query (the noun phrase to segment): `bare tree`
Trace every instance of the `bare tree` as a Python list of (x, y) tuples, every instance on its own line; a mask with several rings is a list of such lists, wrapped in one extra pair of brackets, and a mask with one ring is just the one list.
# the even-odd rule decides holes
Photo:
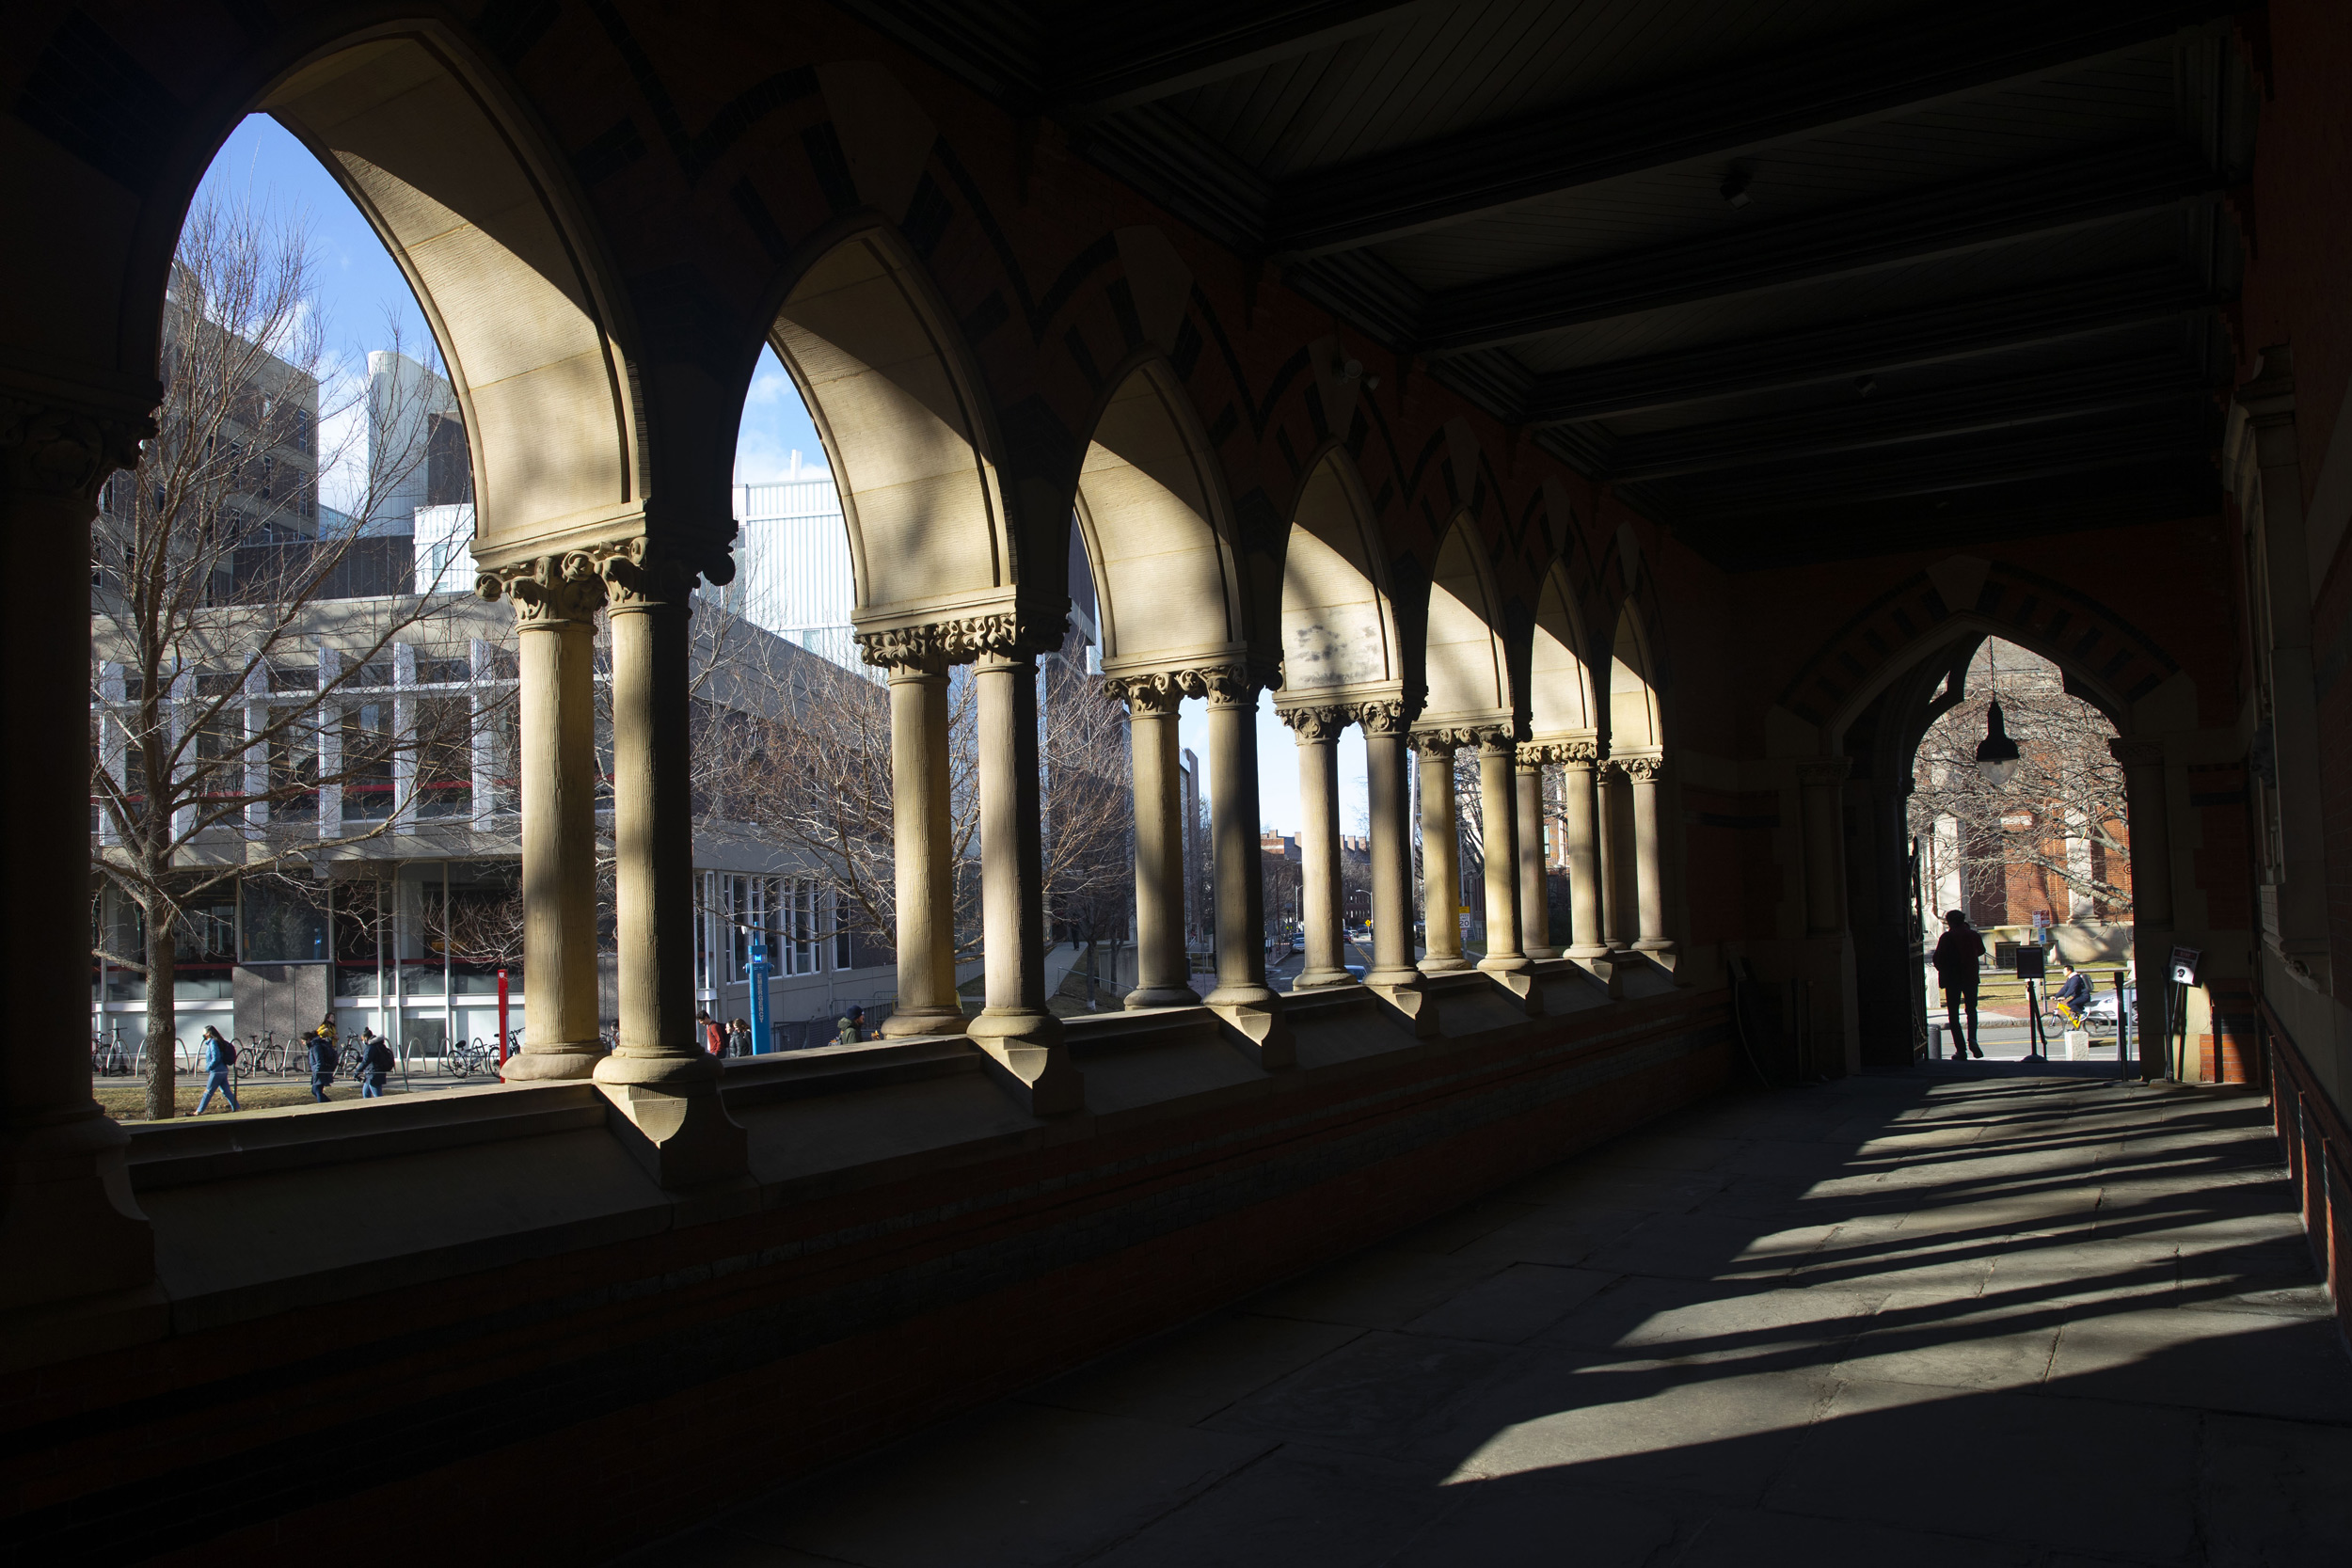
[[(319, 401), (331, 369), (304, 225), (249, 207), (199, 199), (183, 230), (167, 299), (158, 430), (135, 470), (108, 484), (92, 534), (91, 784), (98, 830), (91, 840), (96, 876), (136, 909), (143, 927), (135, 953), (101, 932), (99, 956), (145, 976), (147, 1015), (147, 1115), (159, 1119), (174, 1114), (175, 941), (242, 876), (284, 869), (390, 831), (429, 792), (470, 777), (471, 736), (485, 705), (447, 689), (409, 703), (406, 725), (394, 722), (394, 699), (343, 694), (389, 685), (393, 650), (450, 599), (406, 592), (345, 602), (391, 559), (367, 526), (424, 453), (371, 450), (358, 511), (338, 521), (319, 502), (318, 476), (352, 455), (322, 449), (322, 432), (366, 423)], [(330, 788), (354, 801), (347, 828), (322, 827), (318, 803)]]
[[(877, 682), (772, 638), (709, 604), (697, 602), (699, 723), (694, 758), (699, 810), (707, 820), (787, 850), (833, 885), (841, 927), (881, 948), (895, 946), (897, 920), (888, 692)], [(1132, 897), (1132, 794), (1123, 705), (1105, 695), (1068, 649), (1042, 660), (1040, 776), (1043, 808), (1044, 888), (1057, 918), (1102, 925), (1110, 918), (1104, 899)], [(955, 927), (959, 959), (977, 956), (981, 943), (977, 729), (974, 683), (959, 672), (948, 680), (949, 853), (957, 869)]]
[[(2030, 868), (2063, 885), (2109, 917), (2127, 917), (2132, 905), (2123, 772), (2107, 748), (2116, 729), (2097, 707), (2066, 692), (2057, 666), (2010, 643), (1988, 641), (1971, 660), (1962, 692), (1947, 690), (1935, 699), (1944, 709), (1928, 727), (1915, 756), (1910, 828), (1936, 856), (1938, 820), (1953, 822), (1959, 864), (1930, 866), (1930, 887), (1940, 874), (1957, 869), (1967, 895), (2005, 902), (2011, 868)], [(1987, 734), (1989, 708), (1997, 698), (2008, 734), (2020, 747), (2020, 767), (2005, 787), (1989, 783), (1976, 765), (1975, 752)]]

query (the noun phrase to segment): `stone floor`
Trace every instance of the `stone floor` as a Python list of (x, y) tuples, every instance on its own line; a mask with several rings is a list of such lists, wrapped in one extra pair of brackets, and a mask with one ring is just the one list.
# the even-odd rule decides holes
[(1209, 1319), (866, 1461), (750, 1502), (634, 1560), (641, 1566), (955, 1568), (994, 1564), (1328, 1565), (2021, 1565), (2352, 1564), (2352, 1370), (2289, 1204), (2264, 1100), (2242, 1092), (2137, 1087), (1989, 1063), (1718, 1100)]

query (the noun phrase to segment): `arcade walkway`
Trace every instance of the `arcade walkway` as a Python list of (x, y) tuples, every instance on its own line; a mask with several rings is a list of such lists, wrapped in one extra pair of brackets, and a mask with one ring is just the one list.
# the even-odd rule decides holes
[(1159, 1341), (865, 1463), (755, 1501), (634, 1560), (633, 1564), (977, 1568), (983, 1564), (1217, 1565), (1844, 1565), (2320, 1564), (2352, 1561), (2352, 1374), (2289, 1204), (2261, 1098), (2026, 1075), (2006, 1067), (1938, 1069), (1712, 1102)]

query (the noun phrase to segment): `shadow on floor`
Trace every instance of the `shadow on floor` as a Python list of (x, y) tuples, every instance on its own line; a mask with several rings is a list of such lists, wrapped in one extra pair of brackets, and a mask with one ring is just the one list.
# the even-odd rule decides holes
[(855, 1464), (762, 1497), (629, 1560), (636, 1565), (1838, 1565), (2344, 1564), (2352, 1553), (2352, 1370), (2277, 1162), (2265, 1101), (2249, 1095), (2113, 1084), (2112, 1071), (1985, 1062), (1716, 1100), (1200, 1322)]

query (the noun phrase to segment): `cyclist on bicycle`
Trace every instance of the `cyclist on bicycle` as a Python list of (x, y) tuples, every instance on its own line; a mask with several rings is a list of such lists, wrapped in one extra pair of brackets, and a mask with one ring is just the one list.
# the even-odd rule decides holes
[(2084, 1011), (2091, 1000), (2092, 989), (2090, 977), (2081, 971), (2067, 967), (2065, 982), (2053, 998), (2053, 1005), (2067, 1028), (2080, 1026)]

